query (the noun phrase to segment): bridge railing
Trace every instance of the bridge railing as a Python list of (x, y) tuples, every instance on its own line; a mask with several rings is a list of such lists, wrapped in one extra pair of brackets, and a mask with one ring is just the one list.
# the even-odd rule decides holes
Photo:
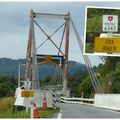
[(89, 105), (87, 104), (92, 105), (94, 104), (94, 99), (82, 98), (73, 98), (75, 97), (71, 98), (62, 97), (61, 96), (60, 101), (66, 103), (71, 103), (82, 104), (86, 104)]

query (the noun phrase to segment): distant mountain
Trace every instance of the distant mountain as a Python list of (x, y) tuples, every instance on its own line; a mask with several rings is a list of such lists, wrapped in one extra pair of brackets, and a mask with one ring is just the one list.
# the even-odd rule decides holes
[[(17, 78), (18, 76), (18, 65), (21, 64), (25, 64), (25, 59), (18, 59), (18, 60), (7, 58), (0, 58), (0, 76), (4, 76), (5, 75), (9, 76), (13, 76)], [(68, 66), (68, 72), (69, 76), (71, 76), (75, 74), (81, 73), (82, 76), (82, 73), (86, 73), (87, 71), (86, 66), (83, 64), (73, 61), (69, 61)], [(55, 69), (52, 65), (48, 64), (42, 64), (44, 65), (39, 65), (39, 73), (40, 79), (44, 80), (46, 76), (51, 76), (53, 73)], [(23, 77), (24, 79), (25, 73), (25, 67), (23, 66), (21, 66), (21, 77)]]
[(25, 59), (20, 59), (18, 60), (6, 58), (0, 58), (0, 75), (4, 76), (4, 75), (17, 77), (18, 75), (18, 67), (19, 63), (24, 64), (25, 63)]

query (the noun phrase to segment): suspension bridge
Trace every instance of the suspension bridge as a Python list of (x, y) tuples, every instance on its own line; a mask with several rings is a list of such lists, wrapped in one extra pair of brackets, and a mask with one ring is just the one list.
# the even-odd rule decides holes
[[(72, 26), (75, 35), (84, 60), (91, 80), (94, 90), (96, 94), (103, 94), (104, 92), (102, 88), (94, 70), (92, 67), (91, 63), (88, 56), (83, 54), (83, 50), (84, 46), (83, 47), (82, 41), (77, 30), (74, 22), (69, 12), (66, 14), (59, 14), (41, 13), (37, 13), (32, 10), (31, 9), (30, 16), (30, 24), (29, 29), (28, 42), (26, 56), (25, 73), (25, 77), (24, 81), (21, 81), (19, 76), (19, 86), (17, 87), (22, 88), (23, 86), (23, 89), (18, 90), (20, 93), (16, 95), (16, 100), (15, 105), (18, 106), (24, 106), (29, 107), (30, 101), (33, 100), (36, 102), (38, 107), (40, 107), (40, 106), (44, 92), (45, 93), (48, 100), (48, 104), (50, 104), (50, 107), (53, 107), (53, 98), (51, 90), (55, 92), (56, 96), (59, 96), (59, 101), (64, 102), (64, 105), (63, 103), (59, 103), (57, 107), (60, 107), (64, 112), (64, 109), (67, 115), (62, 116), (65, 117), (71, 117), (72, 114), (66, 111), (68, 111), (73, 108), (74, 109), (78, 109), (78, 112), (81, 107), (84, 111), (83, 115), (79, 114), (79, 112), (72, 115), (74, 116), (72, 117), (80, 117), (80, 115), (84, 117), (88, 113), (87, 108), (83, 107), (85, 106), (80, 106), (76, 108), (76, 105), (71, 105), (72, 102), (72, 104), (76, 104), (75, 100), (76, 100), (78, 105), (78, 103), (82, 103), (87, 100), (85, 100), (78, 102), (78, 99), (74, 99), (69, 100), (65, 98), (67, 98), (70, 98), (70, 87), (69, 89), (67, 85), (68, 79), (68, 69), (69, 45), (70, 29)], [(40, 87), (40, 78), (38, 68), (39, 67), (44, 64), (48, 64), (48, 70), (53, 71), (52, 73), (52, 77), (50, 81), (49, 85), (44, 86)], [(44, 19), (57, 20), (61, 20), (63, 23), (55, 29), (51, 35), (49, 35), (46, 31), (41, 25), (40, 21), (38, 22), (39, 19)], [(39, 52), (37, 51), (49, 41), (56, 49), (56, 54), (47, 54), (37, 53)], [(44, 39), (36, 48), (36, 40), (35, 27), (37, 27), (39, 31), (41, 31), (46, 37), (45, 41)], [(31, 95), (26, 98), (26, 96), (22, 97), (21, 96), (21, 91), (23, 90), (27, 91), (31, 91), (34, 93)], [(54, 36), (57, 32), (61, 32), (61, 38), (58, 38), (54, 40)], [(97, 115), (91, 114), (91, 115), (87, 117), (97, 117)], [(93, 108), (88, 108), (93, 110), (93, 112), (97, 110), (95, 109), (94, 111)], [(64, 97), (64, 99), (61, 99), (61, 96)], [(49, 51), (48, 47), (45, 48)], [(117, 116), (120, 116), (120, 114), (117, 114)], [(68, 115), (68, 113), (71, 114), (71, 115)], [(76, 112), (72, 111), (72, 113)], [(90, 101), (89, 99), (88, 102)], [(51, 103), (49, 102), (52, 101)], [(92, 102), (93, 103), (96, 101)], [(24, 104), (27, 103), (29, 104)], [(104, 114), (103, 117), (105, 116)]]
[[(62, 89), (62, 93), (65, 97), (67, 91), (67, 87), (68, 71), (68, 63), (69, 41), (69, 37), (70, 25), (72, 26), (81, 51), (83, 54), (83, 45), (74, 23), (71, 16), (70, 17), (70, 13), (66, 14), (57, 14), (39, 13), (34, 13), (31, 9), (30, 18), (30, 23), (29, 34), (27, 51), (26, 56), (26, 73), (25, 80), (30, 81), (31, 81), (32, 85), (32, 89), (39, 89), (38, 66), (39, 65), (47, 63), (49, 63), (53, 65), (55, 67), (54, 74), (57, 74), (57, 72), (61, 73), (61, 75), (60, 77), (62, 78), (61, 83)], [(63, 20), (63, 24), (58, 27), (51, 35), (47, 34), (43, 28), (37, 22), (36, 18), (53, 19)], [(83, 55), (84, 60), (86, 64), (90, 77), (96, 93), (101, 93), (103, 92), (98, 79), (93, 69), (90, 61), (87, 55)], [(49, 41), (53, 44), (57, 51), (55, 52), (58, 54), (54, 55), (48, 55), (50, 54), (45, 55), (41, 54), (37, 54), (37, 50), (47, 42), (48, 41)], [(36, 26), (47, 38), (37, 47), (36, 48), (35, 34), (34, 27)], [(63, 26), (62, 37), (59, 41), (60, 41), (59, 44), (54, 40), (52, 38), (56, 32), (58, 32)], [(63, 42), (65, 42), (64, 46), (64, 52), (62, 49)], [(50, 49), (48, 48), (47, 48), (48, 50)], [(53, 84), (54, 86), (56, 85), (54, 84)]]

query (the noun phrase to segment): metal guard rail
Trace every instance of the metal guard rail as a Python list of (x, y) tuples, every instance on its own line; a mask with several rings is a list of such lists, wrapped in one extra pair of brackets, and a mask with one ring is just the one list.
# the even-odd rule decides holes
[(60, 101), (66, 103), (70, 103), (83, 104), (91, 105), (94, 104), (94, 99), (82, 98), (70, 98), (62, 97), (61, 96)]

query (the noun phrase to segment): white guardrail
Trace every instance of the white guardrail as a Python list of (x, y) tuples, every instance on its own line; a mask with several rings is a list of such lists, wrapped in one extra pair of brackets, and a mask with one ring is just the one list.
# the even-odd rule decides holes
[(82, 104), (93, 105), (94, 103), (94, 99), (82, 98), (73, 98), (75, 97), (71, 98), (62, 97), (61, 96), (60, 101), (65, 103), (69, 103)]

